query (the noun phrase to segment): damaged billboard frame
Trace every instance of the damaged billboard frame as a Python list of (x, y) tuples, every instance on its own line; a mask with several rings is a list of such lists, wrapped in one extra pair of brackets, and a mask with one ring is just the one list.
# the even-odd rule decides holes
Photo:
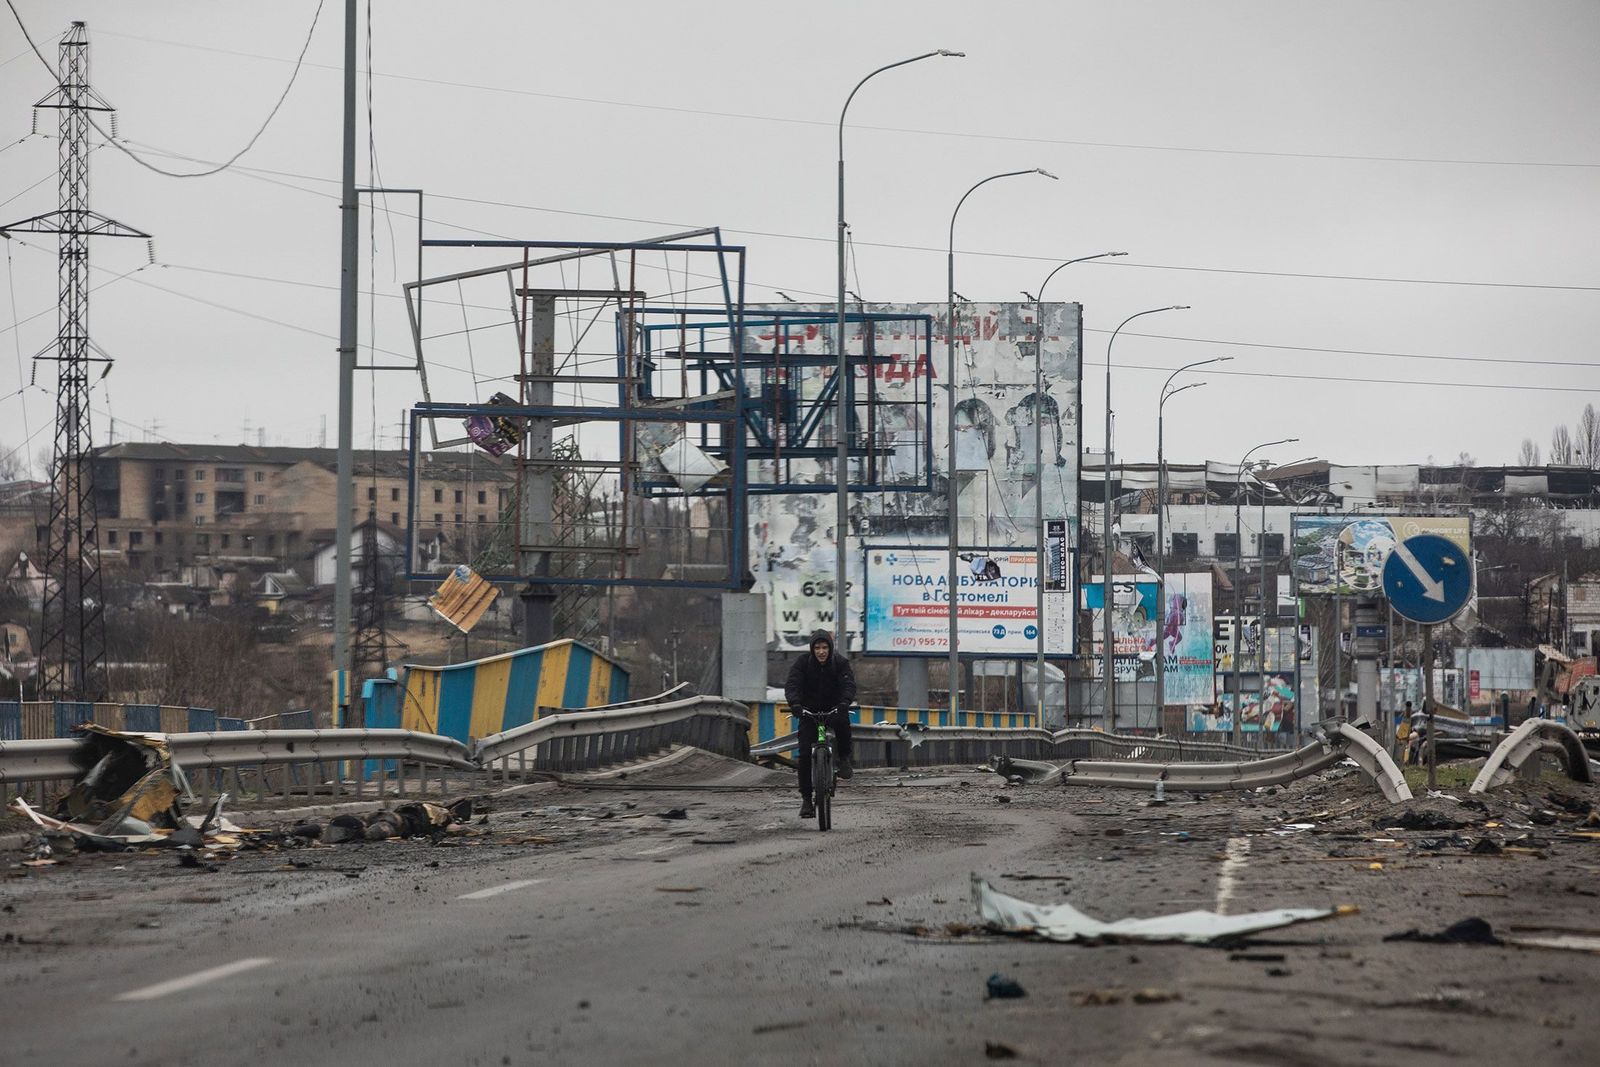
[[(836, 459), (836, 437), (831, 433), (836, 417), (839, 381), (830, 333), (837, 318), (810, 310), (750, 306), (736, 322), (722, 308), (677, 308), (646, 305), (629, 313), (638, 333), (639, 373), (646, 397), (683, 405), (690, 396), (726, 396), (739, 392), (746, 462), (770, 466), (768, 473), (757, 468), (746, 481), (748, 494), (817, 493), (821, 487), (812, 470), (798, 477), (793, 464), (830, 464)], [(933, 318), (926, 314), (858, 311), (846, 314), (847, 326), (859, 327), (860, 350), (847, 353), (851, 371), (845, 382), (852, 492), (932, 493), (935, 445), (928, 415), (933, 403)], [(678, 479), (641, 477), (641, 489), (653, 495), (671, 496), (692, 493)], [(679, 364), (680, 396), (658, 399), (654, 385), (669, 362)], [(728, 443), (704, 432), (692, 447), (714, 460), (728, 462)], [(902, 361), (898, 352), (879, 353), (879, 336), (887, 327), (896, 341), (910, 341), (916, 358)], [(909, 401), (880, 393), (879, 380), (915, 382), (915, 393)], [(618, 352), (628, 350), (627, 324), (619, 317)], [(896, 460), (911, 476), (894, 477)], [(726, 491), (726, 486), (713, 481), (710, 491)], [(825, 484), (830, 493), (837, 481), (830, 475)]]

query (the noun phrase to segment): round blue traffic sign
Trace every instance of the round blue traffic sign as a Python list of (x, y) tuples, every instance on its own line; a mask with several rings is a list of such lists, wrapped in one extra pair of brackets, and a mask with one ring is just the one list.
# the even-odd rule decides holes
[(1382, 571), (1383, 587), (1395, 612), (1408, 620), (1425, 624), (1440, 623), (1452, 618), (1466, 606), (1472, 591), (1472, 566), (1466, 551), (1453, 541), (1437, 534), (1421, 534), (1402, 540), (1389, 554)]

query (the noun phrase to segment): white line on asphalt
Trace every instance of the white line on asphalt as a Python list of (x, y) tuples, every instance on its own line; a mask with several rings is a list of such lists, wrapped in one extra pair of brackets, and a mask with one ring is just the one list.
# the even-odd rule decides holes
[(275, 962), (273, 958), (246, 958), (234, 962), (205, 970), (186, 976), (120, 994), (115, 999), (119, 1001), (138, 1001), (155, 999), (172, 993), (184, 991), (207, 983)]
[(1216, 902), (1216, 910), (1218, 914), (1226, 914), (1227, 906), (1234, 894), (1238, 878), (1245, 866), (1250, 846), (1248, 838), (1229, 838), (1225, 845), (1225, 857), (1218, 875)]
[(643, 856), (656, 855), (677, 850), (683, 846), (677, 844), (668, 844), (638, 851), (635, 855)]
[(475, 900), (484, 899), (542, 883), (546, 879), (533, 879), (516, 881), (460, 895), (457, 899), (464, 900)]

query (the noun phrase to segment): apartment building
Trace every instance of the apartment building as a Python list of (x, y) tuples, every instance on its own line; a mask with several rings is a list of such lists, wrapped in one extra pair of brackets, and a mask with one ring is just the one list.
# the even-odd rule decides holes
[[(161, 443), (125, 443), (94, 450), (95, 476), (102, 559), (149, 576), (195, 564), (227, 564), (284, 570), (304, 568), (317, 549), (331, 540), (337, 517), (337, 454), (334, 449)], [(515, 461), (474, 452), (438, 452), (419, 455), (413, 498), (405, 451), (355, 453), (355, 504), (351, 516), (358, 524), (371, 515), (391, 530), (404, 529), (411, 515), (420, 538), (436, 548), (442, 544), (454, 561), (471, 560), (515, 500)]]

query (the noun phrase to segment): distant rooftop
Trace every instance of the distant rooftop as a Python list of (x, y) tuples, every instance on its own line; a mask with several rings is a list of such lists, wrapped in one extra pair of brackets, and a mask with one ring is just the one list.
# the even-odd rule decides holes
[[(288, 466), (306, 461), (333, 472), (337, 469), (337, 449), (328, 448), (274, 446), (185, 444), (170, 442), (129, 442), (94, 449), (95, 455), (101, 459), (203, 464), (260, 464)], [(424, 478), (452, 479), (470, 477), (478, 480), (511, 482), (515, 477), (515, 459), (511, 457), (494, 457), (478, 451), (424, 452), (419, 455), (419, 467)], [(405, 451), (357, 449), (353, 452), (354, 473), (357, 478), (377, 476), (403, 479), (407, 474), (408, 455)]]

